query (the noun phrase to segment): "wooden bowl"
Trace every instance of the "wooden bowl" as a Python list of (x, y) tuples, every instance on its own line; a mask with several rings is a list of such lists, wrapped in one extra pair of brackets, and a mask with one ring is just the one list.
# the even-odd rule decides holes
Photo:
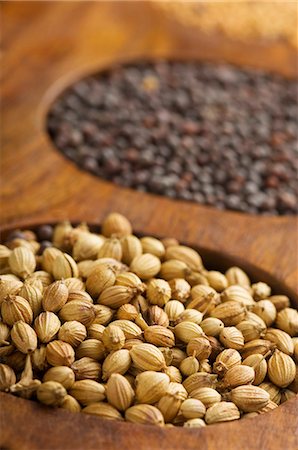
[[(255, 418), (215, 425), (193, 430), (180, 428), (169, 429), (103, 420), (93, 416), (72, 413), (62, 410), (49, 408), (35, 402), (21, 399), (5, 393), (0, 393), (1, 408), (0, 417), (2, 425), (1, 450), (12, 449), (32, 450), (47, 449), (83, 449), (103, 448), (112, 449), (121, 448), (128, 450), (134, 445), (139, 449), (179, 449), (182, 441), (184, 449), (194, 449), (199, 444), (202, 449), (221, 448), (223, 441), (228, 448), (259, 449), (265, 435), (267, 448), (285, 448), (294, 450), (297, 443), (297, 423), (298, 399), (290, 400), (271, 412), (262, 415)], [(252, 281), (264, 280), (272, 287), (274, 293), (284, 293), (290, 296), (293, 305), (298, 309), (298, 296), (289, 288), (270, 274), (248, 262), (244, 259), (234, 258), (229, 255), (196, 246), (196, 250), (201, 254), (204, 264), (207, 268), (224, 271), (233, 265), (241, 267), (249, 276)], [(2, 236), (4, 240), (11, 229), (5, 228)], [(89, 224), (94, 231), (99, 231), (98, 224)], [(37, 225), (32, 226), (24, 224), (24, 228), (34, 230)], [(250, 426), (254, 426), (254, 433), (249, 433)], [(287, 426), (287, 434), (282, 432)]]
[[(219, 60), (265, 68), (291, 76), (297, 75), (295, 49), (281, 42), (243, 43), (216, 35), (207, 36), (197, 30), (185, 29), (149, 2), (19, 2), (4, 3), (4, 49), (10, 47), (4, 67), (3, 99), (5, 110), (2, 134), (4, 151), (2, 158), (2, 220), (3, 230), (66, 219), (99, 223), (109, 211), (118, 211), (127, 216), (137, 230), (143, 234), (175, 237), (191, 246), (202, 248), (203, 256), (217, 261), (223, 253), (227, 261), (236, 261), (253, 274), (261, 276), (290, 295), (297, 306), (298, 257), (297, 246), (297, 217), (262, 217), (227, 211), (223, 212), (196, 204), (173, 200), (118, 187), (80, 170), (55, 149), (45, 130), (45, 119), (50, 104), (61, 90), (79, 77), (124, 59), (162, 57)], [(68, 449), (118, 448), (159, 449), (235, 449), (283, 448), (291, 450), (298, 448), (297, 427), (298, 399), (290, 400), (272, 412), (253, 419), (192, 430), (180, 429), (164, 429), (104, 421), (95, 417), (50, 410), (38, 404), (1, 393), (1, 427), (0, 446), (2, 450)]]

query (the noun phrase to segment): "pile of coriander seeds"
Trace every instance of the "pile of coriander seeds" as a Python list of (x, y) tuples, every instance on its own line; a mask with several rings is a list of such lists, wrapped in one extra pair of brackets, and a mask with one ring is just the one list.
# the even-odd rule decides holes
[(0, 390), (28, 399), (34, 399), (46, 405), (94, 415), (106, 419), (153, 425), (195, 427), (253, 417), (272, 410), (298, 393), (298, 313), (285, 295), (272, 295), (270, 286), (263, 282), (252, 283), (246, 273), (238, 267), (231, 267), (225, 273), (205, 268), (197, 251), (170, 238), (138, 237), (132, 234), (132, 226), (125, 217), (117, 213), (110, 213), (103, 222), (101, 234), (91, 232), (85, 223), (75, 227), (67, 222), (39, 227), (36, 231), (26, 230), (11, 233), (4, 245), (0, 245), (0, 298), (1, 310), (0, 333)]

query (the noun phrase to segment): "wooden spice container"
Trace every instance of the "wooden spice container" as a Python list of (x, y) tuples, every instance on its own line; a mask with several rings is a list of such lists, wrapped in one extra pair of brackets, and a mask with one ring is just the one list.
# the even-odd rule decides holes
[[(202, 254), (212, 264), (224, 259), (237, 263), (252, 274), (256, 274), (292, 297), (294, 304), (298, 308), (297, 291), (297, 217), (260, 217), (231, 212), (222, 212), (192, 203), (179, 202), (118, 187), (80, 171), (54, 148), (45, 131), (45, 117), (50, 104), (62, 89), (81, 76), (107, 66), (116, 61), (160, 56), (220, 60), (277, 71), (287, 76), (296, 76), (296, 51), (291, 45), (281, 41), (243, 42), (213, 34), (207, 35), (195, 29), (186, 29), (150, 2), (64, 2), (44, 3), (7, 3), (3, 8), (6, 18), (4, 26), (4, 52), (7, 52), (3, 84), (3, 98), (5, 105), (4, 123), (2, 133), (4, 148), (2, 159), (2, 224), (4, 230), (30, 224), (58, 221), (64, 219), (97, 223), (110, 211), (119, 211), (130, 219), (137, 231), (147, 234), (175, 237), (188, 245), (201, 248)], [(203, 449), (234, 449), (285, 448), (293, 450), (298, 447), (297, 425), (298, 399), (293, 399), (271, 412), (256, 418), (198, 429), (164, 429), (103, 421), (91, 416), (71, 414), (65, 411), (53, 411), (38, 404), (1, 393), (1, 430), (0, 445), (3, 450), (66, 449), (120, 448), (128, 449), (135, 445), (138, 449), (195, 449), (198, 445)]]

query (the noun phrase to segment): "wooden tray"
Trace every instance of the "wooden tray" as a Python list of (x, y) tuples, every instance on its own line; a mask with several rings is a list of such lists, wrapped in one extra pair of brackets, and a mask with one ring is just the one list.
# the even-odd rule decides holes
[[(118, 61), (144, 57), (190, 58), (228, 61), (232, 63), (250, 65), (280, 72), (289, 77), (296, 76), (296, 50), (283, 42), (242, 43), (214, 35), (207, 36), (197, 30), (185, 29), (150, 2), (9, 2), (2, 5), (5, 18), (3, 36), (6, 61), (3, 73), (2, 94), (5, 110), (2, 137), (4, 150), (2, 158), (2, 224), (4, 230), (29, 224), (67, 219), (97, 223), (110, 211), (118, 211), (126, 215), (141, 233), (163, 236), (172, 236), (188, 244), (205, 249), (205, 255), (213, 251), (223, 253), (254, 271), (252, 266), (260, 268), (265, 279), (280, 281), (297, 306), (298, 257), (297, 246), (297, 217), (260, 217), (231, 212), (222, 212), (192, 203), (172, 200), (119, 187), (81, 171), (54, 148), (45, 131), (46, 114), (52, 101), (69, 84), (80, 77)], [(1, 394), (0, 448), (10, 450), (45, 450), (106, 448), (127, 450), (133, 446), (139, 449), (235, 449), (281, 448), (295, 450), (298, 446), (297, 426), (298, 400), (289, 401), (274, 411), (254, 419), (195, 430), (168, 430), (102, 421), (95, 417), (71, 414), (64, 411), (53, 411), (32, 402)]]

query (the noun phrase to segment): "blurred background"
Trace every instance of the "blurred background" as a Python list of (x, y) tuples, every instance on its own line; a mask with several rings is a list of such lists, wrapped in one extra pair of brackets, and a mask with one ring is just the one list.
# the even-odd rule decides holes
[[(58, 147), (67, 158), (75, 162), (81, 168), (121, 186), (213, 206), (217, 208), (266, 214), (293, 214), (297, 212), (297, 159), (295, 115), (297, 111), (297, 86), (293, 80), (297, 77), (297, 2), (287, 1), (279, 2), (240, 0), (236, 2), (164, 1), (147, 1), (53, 2), (1, 2), (4, 67), (3, 72), (3, 153), (4, 197), (7, 218), (14, 217), (16, 209), (20, 216), (25, 214), (24, 201), (12, 207), (11, 200), (15, 192), (17, 174), (11, 174), (11, 149), (12, 141), (20, 160), (25, 159), (29, 152), (35, 153), (36, 167), (40, 174), (46, 174), (49, 182), (41, 184), (39, 196), (35, 193), (37, 208), (41, 208), (42, 201), (45, 197), (51, 210), (58, 211), (49, 189), (50, 183), (58, 190), (65, 189), (61, 174), (65, 169), (72, 171), (71, 166), (61, 165), (56, 173), (49, 167), (62, 162), (52, 150)], [(144, 151), (143, 144), (137, 145), (134, 138), (140, 127), (131, 114), (129, 118), (110, 116), (109, 106), (97, 104), (92, 90), (88, 112), (81, 106), (86, 102), (82, 93), (90, 82), (98, 90), (103, 89), (102, 80), (95, 75), (98, 71), (128, 61), (157, 59), (168, 60), (184, 60), (215, 64), (213, 69), (188, 68), (186, 71), (201, 83), (188, 88), (181, 65), (175, 76), (188, 96), (196, 97), (196, 92), (200, 91), (202, 98), (191, 102), (178, 114), (189, 119), (195, 124), (183, 124), (182, 130), (195, 135), (182, 144), (192, 149), (194, 163), (186, 167), (179, 155), (177, 164), (184, 170), (171, 169), (170, 174), (163, 170), (165, 163), (184, 151), (180, 145), (184, 137), (179, 124), (170, 124), (168, 132), (179, 128), (177, 144), (170, 144), (165, 138), (163, 154), (159, 154), (158, 143), (153, 145), (151, 159), (159, 161), (159, 168), (148, 162), (146, 170), (163, 178), (153, 188), (144, 184), (144, 167), (131, 164), (130, 170), (124, 157), (131, 147), (139, 154)], [(247, 142), (247, 150), (238, 149), (230, 156), (232, 169), (231, 177), (219, 176), (219, 181), (214, 180), (209, 155), (216, 146), (216, 139), (207, 146), (202, 140), (212, 127), (210, 105), (218, 111), (217, 99), (221, 96), (221, 117), (216, 118), (217, 123), (236, 120), (236, 115), (229, 119), (229, 106), (246, 112), (246, 121), (250, 123), (250, 135), (240, 136), (240, 142)], [(143, 81), (144, 73), (150, 72), (151, 78), (145, 80), (147, 96), (142, 104), (143, 110), (154, 109), (154, 96), (161, 99), (159, 109), (165, 110), (165, 104), (175, 100), (175, 90), (172, 86), (167, 93), (166, 79), (157, 80), (164, 89), (156, 90), (156, 72), (161, 73), (163, 69), (154, 67), (136, 68)], [(106, 113), (109, 121), (84, 131), (85, 122), (95, 122), (91, 117), (97, 113)], [(69, 100), (61, 94), (82, 77), (93, 75), (97, 78), (67, 92)], [(133, 125), (129, 137), (117, 135), (118, 120)], [(226, 139), (218, 145), (217, 169), (221, 164), (225, 149), (231, 145)], [(229, 123), (211, 131), (216, 136), (222, 135), (222, 129), (233, 135), (234, 123)], [(257, 122), (265, 138), (255, 143), (251, 140)], [(124, 94), (116, 83), (109, 85), (110, 98)], [(102, 137), (103, 124), (111, 132), (112, 143)], [(76, 187), (68, 186), (66, 199), (75, 194)], [(245, 72), (247, 68), (261, 70), (261, 76)], [(123, 167), (124, 180), (119, 178), (117, 164)], [(240, 162), (241, 152), (249, 153), (252, 147), (256, 155), (245, 155)], [(132, 104), (134, 96), (146, 94), (130, 90)], [(125, 172), (133, 172), (132, 181), (125, 179)], [(243, 173), (238, 177), (236, 173), (239, 161)], [(251, 181), (246, 173), (258, 171)], [(165, 122), (166, 115), (161, 111), (160, 122)], [(32, 140), (37, 144), (41, 150), (36, 153)], [(173, 98), (169, 101), (163, 98), (163, 92)], [(50, 133), (55, 145), (49, 141), (46, 130)], [(19, 195), (26, 197), (26, 185)], [(239, 81), (232, 86), (230, 81), (233, 77)], [(109, 176), (107, 166), (116, 171)], [(271, 172), (265, 172), (268, 160)], [(269, 188), (269, 199), (263, 194)], [(140, 181), (136, 181), (134, 177), (137, 171)], [(202, 154), (197, 162), (196, 151)], [(126, 75), (119, 70), (118, 78)], [(221, 64), (233, 64), (228, 69)], [(163, 189), (164, 185), (169, 188), (166, 193)], [(93, 154), (96, 144), (99, 150)], [(114, 155), (120, 147), (120, 155)], [(254, 107), (258, 114), (251, 113)]]

